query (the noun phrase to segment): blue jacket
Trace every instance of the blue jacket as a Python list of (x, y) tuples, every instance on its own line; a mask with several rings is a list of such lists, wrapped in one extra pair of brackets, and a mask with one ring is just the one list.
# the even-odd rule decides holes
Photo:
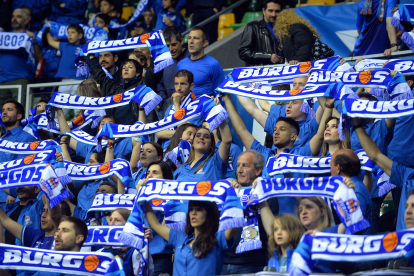
[[(50, 0), (51, 6), (51, 10), (52, 12), (49, 20), (69, 25), (70, 24), (80, 24), (85, 22), (85, 17), (84, 17), (88, 4), (88, 0)], [(61, 8), (61, 4), (65, 4), (65, 6)]]
[[(279, 263), (278, 254), (276, 250), (274, 250), (274, 252), (275, 256), (271, 257), (268, 262), (268, 267), (274, 267), (276, 268), (276, 272), (279, 272)], [(288, 271), (291, 261), (294, 250), (291, 249), (293, 248), (289, 248), (287, 251), (287, 269)]]

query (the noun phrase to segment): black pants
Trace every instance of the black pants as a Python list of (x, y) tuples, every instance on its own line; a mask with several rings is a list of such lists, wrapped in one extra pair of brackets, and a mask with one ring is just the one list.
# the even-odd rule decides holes
[[(214, 8), (206, 7), (198, 7), (194, 10), (193, 17), (193, 26), (194, 26), (208, 18), (216, 14), (213, 9)], [(209, 39), (209, 43), (210, 45), (216, 41), (217, 41), (218, 35), (218, 18), (203, 26), (206, 28)]]

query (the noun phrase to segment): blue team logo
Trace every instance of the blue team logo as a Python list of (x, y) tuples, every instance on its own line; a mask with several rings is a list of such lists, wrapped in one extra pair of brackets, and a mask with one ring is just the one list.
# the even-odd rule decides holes
[(33, 220), (32, 222), (29, 216), (26, 216), (25, 219), (25, 225), (27, 226), (31, 224), (33, 224)]
[(346, 222), (348, 222), (352, 219), (350, 217), (352, 213), (356, 212), (358, 209), (359, 208), (359, 204), (358, 200), (354, 199), (350, 199), (346, 201), (344, 201), (341, 199), (340, 199), (336, 201), (340, 214), (342, 215)]
[(80, 53), (81, 49), (82, 48), (78, 47), (76, 49), (75, 55), (78, 55)]

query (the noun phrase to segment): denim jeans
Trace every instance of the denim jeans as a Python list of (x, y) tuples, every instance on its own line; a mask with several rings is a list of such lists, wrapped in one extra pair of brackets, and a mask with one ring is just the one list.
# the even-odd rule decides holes
[(243, 274), (260, 272), (263, 271), (264, 267), (262, 266), (250, 266), (240, 265), (224, 264), (222, 270), (221, 275)]

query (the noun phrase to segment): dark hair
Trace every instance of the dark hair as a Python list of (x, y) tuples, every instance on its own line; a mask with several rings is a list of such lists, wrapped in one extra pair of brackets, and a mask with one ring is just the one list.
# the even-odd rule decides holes
[(190, 208), (196, 206), (205, 209), (207, 215), (205, 223), (199, 228), (202, 228), (196, 240), (193, 244), (192, 248), (192, 252), (193, 256), (197, 258), (201, 258), (205, 257), (208, 253), (212, 251), (217, 242), (216, 236), (215, 235), (218, 230), (219, 226), (219, 220), (220, 214), (216, 203), (212, 202), (204, 201), (190, 201), (188, 207), (189, 207), (186, 220), (186, 224), (185, 231), (187, 235), (191, 235), (194, 231), (194, 227), (191, 226), (190, 213)]
[(67, 202), (66, 201), (62, 201), (59, 203), (61, 210), (62, 216), (72, 216), (72, 213), (70, 208)]
[(182, 134), (184, 133), (187, 128), (192, 127), (196, 129), (197, 131), (198, 127), (196, 125), (189, 123), (185, 123), (178, 126), (170, 140), (170, 142), (166, 150), (165, 149), (165, 153), (167, 153), (171, 151), (176, 147), (178, 146), (181, 141)]
[(342, 154), (337, 154), (334, 160), (334, 165), (340, 165), (342, 169), (343, 173), (350, 177), (359, 175), (361, 171), (361, 164), (359, 158), (353, 158), (344, 153), (340, 153)]
[(39, 103), (43, 103), (42, 102), (47, 104), (49, 101), (43, 98), (42, 98), (38, 101), (37, 101), (35, 105), (38, 105)]
[(205, 28), (202, 26), (195, 26), (189, 31), (192, 32), (190, 31), (195, 31), (199, 30), (202, 31), (202, 36), (203, 42), (207, 40), (208, 41), (209, 39), (208, 34), (206, 28)]
[(111, 20), (109, 15), (107, 14), (100, 13), (96, 15), (96, 18), (99, 18), (103, 20), (105, 24), (105, 25), (109, 25)]
[(115, 0), (100, 0), (99, 3), (99, 4), (103, 1), (110, 3), (108, 4), (111, 5), (115, 6)]
[(105, 115), (101, 117), (98, 122), (98, 128), (99, 126), (104, 119), (109, 118), (113, 120), (115, 124), (118, 124), (117, 121), (114, 116), (109, 115)]
[(284, 4), (283, 0), (264, 0), (263, 3), (262, 8), (266, 10), (267, 8), (268, 3), (272, 3), (279, 4), (281, 8), (281, 10), (283, 10)]
[(179, 77), (187, 77), (187, 80), (190, 85), (193, 83), (194, 83), (194, 77), (193, 73), (185, 69), (182, 69), (180, 70), (176, 73), (174, 77), (176, 78)]
[[(345, 139), (343, 141), (339, 141), (339, 149), (351, 149), (350, 130), (344, 128)], [(323, 142), (323, 144), (320, 156), (322, 157), (327, 155), (329, 151), (329, 145), (326, 143), (328, 142)], [(337, 122), (338, 127), (339, 127), (340, 121), (340, 119), (336, 117), (329, 117), (325, 122), (325, 131), (326, 129), (326, 125), (332, 120), (336, 120)]]
[[(209, 154), (208, 156), (193, 173), (193, 174), (197, 174), (203, 167), (206, 162), (215, 154), (216, 147), (216, 143), (214, 135), (210, 131), (210, 130), (205, 127), (201, 127), (197, 129), (194, 138), (200, 130), (203, 129), (207, 130), (209, 132), (211, 141), (211, 145), (209, 150)], [(191, 146), (190, 155), (186, 163), (190, 163), (194, 160), (195, 156), (194, 148), (193, 145)], [(194, 140), (193, 138), (193, 142), (194, 144)]]
[(378, 99), (373, 95), (369, 93), (364, 90), (357, 92), (357, 95), (361, 98), (366, 98), (371, 101), (378, 101)]
[(414, 189), (411, 189), (408, 193), (409, 197), (410, 196), (414, 195)]
[[(159, 165), (161, 169), (163, 175), (163, 179), (172, 180), (174, 179), (172, 171), (170, 167), (166, 162), (162, 161), (154, 161), (149, 164), (148, 167), (149, 168), (153, 165)], [(148, 175), (148, 171), (147, 169), (146, 176)]]
[(114, 5), (114, 11), (118, 13), (119, 13), (120, 16), (118, 17), (121, 17), (123, 12), (123, 6), (116, 3)]
[(113, 193), (117, 193), (118, 187), (117, 189), (117, 185), (108, 181), (102, 181), (99, 186), (100, 187), (104, 185), (111, 187), (113, 191)]
[(85, 222), (82, 220), (78, 218), (70, 216), (65, 216), (67, 217), (62, 217), (60, 223), (67, 221), (73, 224), (73, 226), (76, 235), (82, 235), (84, 238), (79, 247), (82, 247), (84, 242), (86, 241), (88, 234), (88, 228)]
[(131, 59), (128, 59), (126, 60), (121, 64), (120, 69), (121, 67), (120, 74), (120, 78), (123, 79), (122, 76), (122, 70), (123, 66), (129, 63), (130, 63), (134, 64), (136, 71), (137, 74), (138, 72), (141, 76), (143, 72), (143, 68), (141, 64), (135, 60)]
[[(18, 9), (22, 9), (26, 11), (26, 12), (31, 18), (32, 14), (32, 9), (29, 7), (25, 5), (21, 5), (23, 6), (18, 7)], [(29, 12), (31, 13), (27, 13), (26, 9), (27, 10), (31, 11)]]
[(160, 156), (161, 156), (162, 159), (163, 155), (163, 148), (157, 143), (153, 142), (149, 141), (151, 142), (147, 142), (141, 145), (144, 146), (146, 144), (150, 144), (156, 149), (157, 153), (157, 157)]
[(279, 85), (275, 85), (270, 88), (273, 90), (290, 90), (290, 85), (288, 84), (281, 84)]
[(4, 103), (3, 106), (8, 103), (10, 103), (14, 104), (17, 112), (17, 114), (21, 114), (22, 116), (21, 120), (22, 119), (26, 118), (25, 117), (25, 113), (24, 106), (20, 103), (14, 99), (13, 98), (9, 98), (11, 99), (7, 99)]
[(99, 164), (105, 163), (105, 157), (106, 151), (104, 150), (102, 150), (99, 152), (96, 150), (95, 149), (92, 153), (92, 154), (96, 153), (96, 159)]
[(74, 29), (78, 34), (82, 34), (84, 39), (84, 31), (82, 27), (78, 24), (70, 24), (67, 28), (67, 30), (72, 29)]
[(298, 122), (290, 118), (284, 117), (279, 117), (276, 122), (276, 123), (280, 121), (288, 123), (297, 135), (299, 135), (300, 131), (300, 128)]
[(174, 38), (179, 42), (181, 42), (182, 38), (182, 36), (180, 30), (175, 26), (169, 26), (167, 27), (166, 27), (163, 33), (165, 41), (171, 41), (173, 37)]
[[(144, 53), (140, 51), (137, 51), (133, 50), (129, 52), (127, 56), (133, 55), (141, 61), (139, 62), (145, 64), (145, 67), (147, 63), (147, 59)], [(144, 65), (143, 67), (145, 68)]]
[(405, 75), (404, 77), (406, 81), (407, 81), (411, 80), (413, 83), (410, 87), (410, 89), (413, 89), (414, 87), (414, 75)]

